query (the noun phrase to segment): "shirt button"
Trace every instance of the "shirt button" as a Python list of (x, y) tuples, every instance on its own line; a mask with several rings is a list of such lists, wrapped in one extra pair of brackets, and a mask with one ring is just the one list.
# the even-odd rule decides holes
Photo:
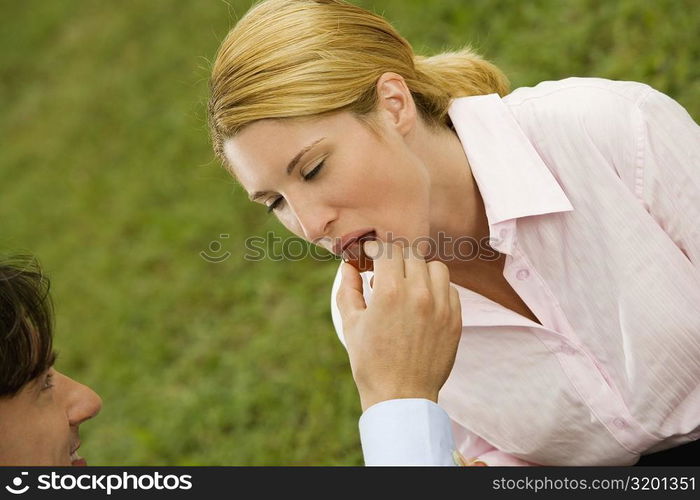
[(613, 422), (616, 427), (620, 429), (622, 429), (626, 427), (627, 425), (626, 421), (624, 419), (620, 418), (615, 418)]
[(530, 274), (528, 270), (526, 269), (520, 269), (516, 274), (517, 279), (522, 280), (524, 280), (528, 278)]
[(508, 232), (506, 229), (501, 229), (499, 233), (500, 238), (504, 239), (507, 236)]

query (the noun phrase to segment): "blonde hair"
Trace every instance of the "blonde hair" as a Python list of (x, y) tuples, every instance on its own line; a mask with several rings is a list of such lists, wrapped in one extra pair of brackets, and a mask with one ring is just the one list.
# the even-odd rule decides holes
[(404, 78), (422, 118), (431, 125), (446, 125), (448, 108), (452, 97), (497, 93), (503, 96), (510, 90), (507, 78), (497, 67), (480, 57), (469, 48), (430, 57), (416, 56), (410, 44), (382, 17), (341, 0), (266, 0), (252, 7), (239, 21), (222, 42), (213, 65), (208, 112), (210, 131), (215, 153), (225, 163), (222, 143), (250, 123), (263, 119), (307, 116), (348, 110), (359, 117), (366, 117), (374, 110), (377, 102), (376, 82), (384, 72), (395, 72)]

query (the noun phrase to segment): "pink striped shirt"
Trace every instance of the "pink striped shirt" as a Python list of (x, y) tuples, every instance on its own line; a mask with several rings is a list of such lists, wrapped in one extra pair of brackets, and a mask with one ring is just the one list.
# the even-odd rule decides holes
[[(643, 454), (658, 451), (700, 438), (700, 128), (677, 102), (644, 84), (589, 78), (571, 78), (518, 89), (502, 99), (495, 94), (455, 99), (449, 113), (467, 155), (485, 205), (492, 246), (507, 256), (503, 275), (543, 325), (534, 322), (470, 290), (457, 286), (462, 304), (463, 332), (454, 368), (437, 401), (448, 412), (457, 448), (466, 457), (478, 457), (491, 465), (631, 465)], [(335, 327), (342, 342), (342, 325), (334, 298), (340, 275), (336, 276), (331, 303)], [(370, 271), (363, 274), (366, 301), (371, 301)]]

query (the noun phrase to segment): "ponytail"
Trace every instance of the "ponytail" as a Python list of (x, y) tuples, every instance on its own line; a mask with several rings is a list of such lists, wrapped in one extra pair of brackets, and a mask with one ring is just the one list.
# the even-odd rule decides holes
[(456, 52), (448, 52), (429, 57), (415, 56), (414, 61), (416, 78), (409, 84), (417, 106), (421, 111), (424, 118), (437, 124), (441, 124), (445, 122), (450, 101), (458, 97), (496, 93), (504, 97), (509, 91), (509, 83), (507, 77), (498, 67), (482, 58), (469, 48)]

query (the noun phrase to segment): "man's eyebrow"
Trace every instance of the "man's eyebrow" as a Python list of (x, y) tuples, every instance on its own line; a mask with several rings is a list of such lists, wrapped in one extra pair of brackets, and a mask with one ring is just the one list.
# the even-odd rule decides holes
[(37, 376), (33, 380), (28, 383), (28, 387), (38, 398), (41, 393), (46, 375), (54, 366), (57, 355), (56, 351), (52, 351), (48, 366)]
[(32, 383), (36, 384), (40, 382), (45, 374), (54, 367), (58, 354), (56, 350), (52, 350), (47, 360), (46, 365), (44, 369), (32, 382)]
[[(316, 140), (312, 143), (308, 145), (298, 152), (291, 160), (286, 168), (287, 175), (291, 175), (292, 172), (299, 162), (304, 155), (317, 144), (325, 139), (325, 136)], [(254, 201), (268, 192), (265, 191), (258, 191), (249, 196), (250, 201)]]

